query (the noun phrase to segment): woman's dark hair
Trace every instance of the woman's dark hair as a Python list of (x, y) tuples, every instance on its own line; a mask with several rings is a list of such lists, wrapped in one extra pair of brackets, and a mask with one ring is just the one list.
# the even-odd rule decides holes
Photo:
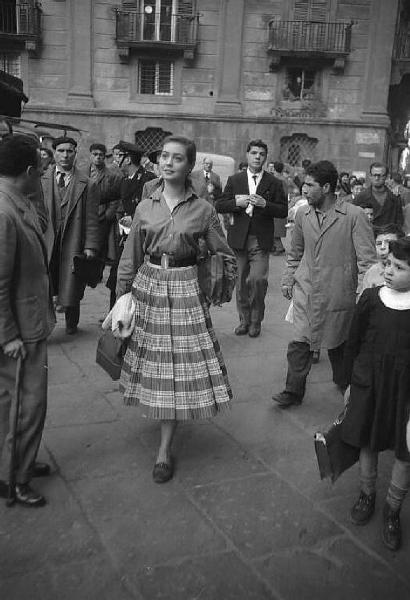
[(196, 162), (196, 146), (194, 141), (186, 137), (177, 135), (172, 135), (166, 137), (163, 141), (162, 148), (168, 143), (177, 143), (184, 146), (189, 165), (193, 168)]
[(335, 167), (331, 162), (326, 160), (322, 160), (310, 165), (306, 171), (306, 175), (311, 176), (320, 186), (324, 186), (327, 182), (330, 186), (330, 190), (333, 194), (335, 192), (338, 180), (338, 173)]
[(405, 234), (403, 230), (399, 225), (393, 223), (382, 226), (378, 226), (374, 227), (374, 235), (375, 239), (376, 239), (378, 235), (382, 235), (393, 234), (397, 235), (398, 239), (402, 238), (406, 235)]
[(40, 147), (40, 151), (46, 153), (50, 159), (52, 159), (54, 158), (53, 153), (49, 148), (45, 147)]
[(0, 176), (11, 177), (16, 177), (24, 173), (29, 166), (36, 168), (38, 167), (39, 159), (38, 155), (39, 145), (35, 139), (26, 135), (18, 134), (9, 134), (4, 137), (0, 143)]
[(406, 261), (410, 267), (410, 237), (404, 237), (396, 241), (389, 242), (389, 249), (390, 251), (396, 259)]
[(257, 140), (252, 140), (248, 143), (247, 147), (246, 152), (249, 152), (252, 147), (257, 147), (262, 148), (265, 150), (266, 156), (268, 153), (268, 147), (266, 143), (259, 139)]

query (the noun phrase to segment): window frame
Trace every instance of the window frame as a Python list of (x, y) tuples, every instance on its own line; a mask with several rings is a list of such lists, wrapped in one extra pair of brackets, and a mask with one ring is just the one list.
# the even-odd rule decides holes
[[(182, 99), (181, 94), (182, 60), (176, 57), (169, 59), (160, 54), (154, 55), (151, 53), (146, 52), (135, 54), (132, 58), (131, 65), (130, 98), (130, 102), (135, 101), (139, 103), (156, 104), (180, 104)], [(140, 93), (140, 63), (145, 60), (154, 61), (169, 60), (173, 65), (173, 95), (161, 94), (148, 94)]]

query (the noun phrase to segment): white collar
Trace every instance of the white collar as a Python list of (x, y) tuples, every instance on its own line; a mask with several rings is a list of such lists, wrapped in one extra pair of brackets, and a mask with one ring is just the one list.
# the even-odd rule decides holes
[(252, 178), (256, 176), (257, 177), (256, 181), (259, 181), (261, 178), (263, 174), (263, 170), (262, 170), (258, 173), (253, 173), (248, 166), (247, 170), (248, 178), (250, 177)]
[(384, 285), (379, 291), (379, 296), (382, 302), (386, 307), (397, 310), (410, 310), (410, 291), (404, 292), (399, 292), (388, 287)]

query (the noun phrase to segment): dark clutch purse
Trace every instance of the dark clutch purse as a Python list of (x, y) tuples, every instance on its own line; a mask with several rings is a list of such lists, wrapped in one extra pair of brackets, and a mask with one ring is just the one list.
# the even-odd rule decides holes
[(73, 271), (75, 275), (83, 284), (93, 288), (95, 288), (102, 278), (105, 262), (102, 258), (94, 257), (89, 259), (85, 257), (85, 255), (80, 254), (73, 257)]
[(127, 345), (127, 340), (123, 340), (115, 337), (110, 329), (99, 337), (96, 354), (96, 361), (110, 376), (114, 381), (118, 380), (120, 377), (123, 361)]
[(198, 278), (200, 289), (209, 303), (213, 305), (220, 305), (231, 300), (236, 281), (236, 272), (232, 265), (231, 258), (221, 252), (214, 254), (209, 254), (198, 261)]
[(321, 479), (329, 477), (333, 484), (341, 474), (352, 466), (359, 460), (360, 448), (353, 447), (343, 441), (341, 433), (343, 420), (346, 413), (346, 408), (333, 423), (326, 433), (316, 432), (314, 438), (315, 448), (319, 469)]

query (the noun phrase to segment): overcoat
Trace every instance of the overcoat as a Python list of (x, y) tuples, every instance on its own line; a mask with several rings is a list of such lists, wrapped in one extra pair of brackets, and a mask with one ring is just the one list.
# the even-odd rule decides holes
[(18, 337), (29, 344), (46, 339), (51, 332), (55, 322), (55, 318), (51, 300), (47, 259), (46, 249), (40, 223), (33, 204), (5, 182), (0, 182), (0, 345), (3, 345)]
[[(85, 248), (99, 252), (100, 242), (98, 212), (99, 198), (96, 187), (85, 174), (74, 168), (71, 182), (67, 191), (67, 214), (62, 230), (59, 280), (58, 303), (64, 306), (74, 306), (83, 298), (85, 286), (73, 273), (73, 259), (76, 254), (82, 254)], [(54, 191), (55, 168), (46, 171), (42, 178), (44, 200), (49, 216), (49, 221), (45, 236), (49, 263), (53, 252), (56, 233), (56, 209)]]
[(347, 339), (356, 301), (356, 296), (365, 272), (376, 260), (375, 244), (372, 229), (365, 213), (362, 209), (339, 199), (326, 215), (321, 228), (315, 210), (310, 206), (306, 209), (301, 208), (296, 214), (294, 229), (286, 266), (282, 279), (282, 285), (293, 287), (295, 341), (309, 342), (312, 351), (322, 348), (332, 349), (339, 346)]

